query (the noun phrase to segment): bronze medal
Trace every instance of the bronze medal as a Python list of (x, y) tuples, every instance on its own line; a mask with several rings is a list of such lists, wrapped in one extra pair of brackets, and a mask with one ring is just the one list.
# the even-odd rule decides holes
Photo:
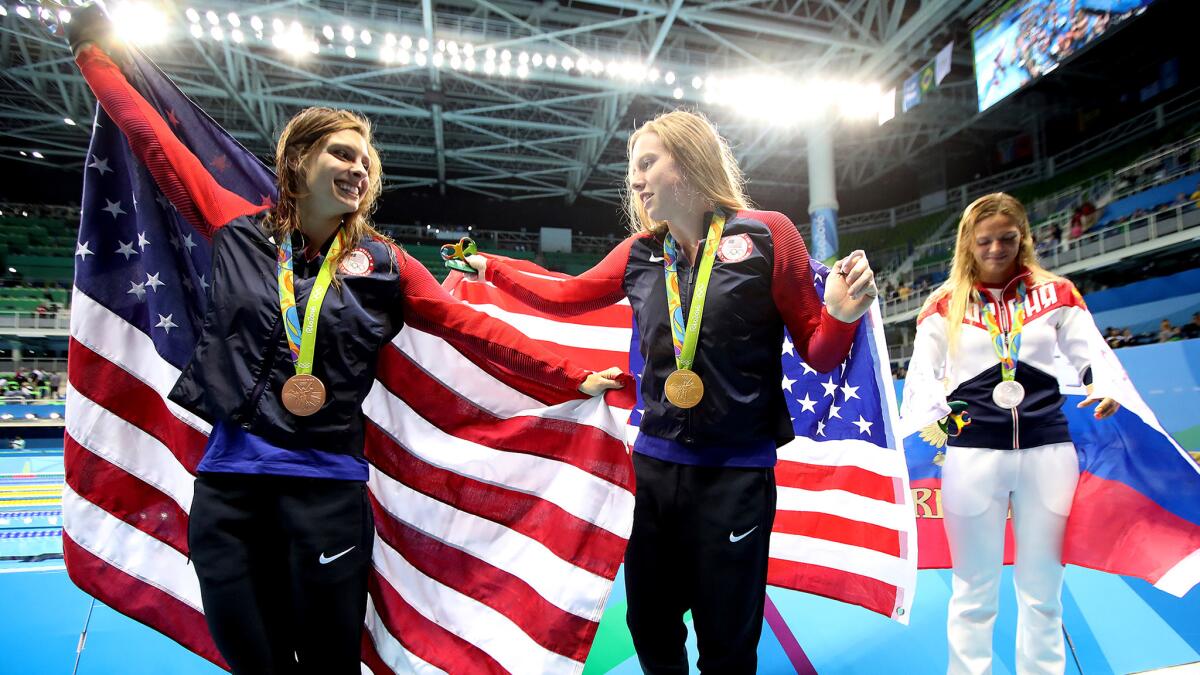
[(666, 397), (670, 403), (681, 409), (688, 409), (697, 405), (702, 399), (704, 392), (704, 386), (700, 377), (693, 371), (689, 369), (678, 369), (667, 378), (664, 389)]
[(284, 407), (293, 414), (302, 417), (309, 416), (315, 413), (324, 405), (326, 397), (325, 385), (315, 376), (308, 374), (298, 374), (289, 378), (284, 384), (282, 390), (282, 399)]

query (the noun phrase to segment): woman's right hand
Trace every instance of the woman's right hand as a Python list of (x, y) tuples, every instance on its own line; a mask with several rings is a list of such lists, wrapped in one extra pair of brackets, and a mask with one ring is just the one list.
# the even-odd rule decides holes
[(72, 10), (72, 22), (65, 24), (66, 34), (73, 54), (77, 57), (88, 44), (95, 43), (104, 50), (110, 52), (117, 46), (112, 35), (113, 31), (111, 22), (100, 7), (95, 4), (90, 4), (80, 8)]
[(595, 396), (600, 394), (609, 389), (619, 389), (625, 386), (618, 378), (622, 375), (622, 370), (618, 367), (612, 367), (602, 371), (590, 373), (587, 378), (579, 387), (579, 391), (590, 396)]
[(481, 255), (476, 254), (465, 257), (465, 261), (474, 269), (481, 279), (486, 278), (487, 258)]

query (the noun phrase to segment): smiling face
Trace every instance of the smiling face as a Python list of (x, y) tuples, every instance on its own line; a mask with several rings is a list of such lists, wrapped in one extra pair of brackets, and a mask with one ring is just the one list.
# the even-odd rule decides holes
[(305, 195), (300, 199), (302, 211), (310, 213), (319, 218), (339, 217), (357, 210), (368, 189), (371, 159), (367, 142), (361, 134), (353, 130), (342, 130), (328, 136), (318, 143), (318, 148), (308, 157), (305, 167)]
[(649, 132), (639, 135), (630, 154), (629, 175), (630, 199), (638, 201), (651, 220), (659, 222), (677, 219), (694, 210), (695, 192), (688, 184), (686, 179), (657, 133)]
[(1002, 213), (998, 213), (982, 219), (975, 225), (972, 246), (972, 252), (979, 275), (980, 281), (986, 284), (1000, 284), (1008, 281), (1016, 272), (1016, 262), (1021, 240), (1021, 230), (1012, 217)]

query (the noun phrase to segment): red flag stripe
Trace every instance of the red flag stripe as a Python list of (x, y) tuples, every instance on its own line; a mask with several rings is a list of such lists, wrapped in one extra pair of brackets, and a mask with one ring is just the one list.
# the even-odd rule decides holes
[(559, 419), (531, 416), (503, 419), (482, 409), (431, 377), (404, 354), (394, 349), (386, 349), (381, 356), (378, 378), (387, 390), (411, 407), (417, 414), (444, 431), (462, 439), (500, 450), (523, 453), (567, 463), (610, 482), (628, 491), (633, 489), (632, 473), (629, 469), (627, 456), (620, 454), (621, 464), (613, 464), (612, 444), (619, 442), (600, 429)]
[(449, 673), (468, 675), (477, 673), (488, 675), (507, 675), (507, 671), (487, 653), (417, 612), (388, 582), (378, 570), (374, 568), (369, 577), (368, 583), (372, 603), (388, 627), (392, 628), (400, 643), (414, 655), (432, 665)]
[(896, 605), (897, 587), (876, 579), (827, 567), (772, 558), (768, 565), (768, 584), (791, 588), (799, 588), (807, 592), (845, 602), (854, 603), (886, 616), (891, 616)]
[[(204, 452), (206, 436), (174, 416), (159, 393), (137, 378), (71, 337), (69, 342), (68, 363), (68, 378), (72, 387), (92, 401), (157, 439), (174, 454), (189, 472), (194, 473)], [(154, 354), (149, 358), (159, 358)]]
[(875, 525), (828, 514), (813, 512), (777, 511), (772, 532), (805, 536), (869, 549), (897, 557), (901, 557), (900, 532)]
[(130, 525), (170, 546), (184, 555), (188, 555), (187, 530), (187, 513), (169, 496), (83, 447), (68, 434), (64, 443), (64, 463), (66, 470), (66, 482), (80, 496)]
[(833, 466), (780, 460), (775, 469), (777, 484), (785, 486), (809, 490), (841, 490), (873, 499), (894, 503), (895, 489), (893, 477), (885, 476), (854, 466)]
[(622, 557), (627, 540), (574, 516), (559, 507), (536, 496), (475, 480), (420, 461), (372, 422), (366, 425), (368, 459), (383, 473), (417, 491), (463, 511), (501, 524), (542, 543), (562, 559), (605, 579), (614, 579)]
[(97, 599), (142, 623), (162, 632), (188, 649), (219, 666), (228, 669), (212, 641), (203, 614), (165, 592), (107, 563), (79, 545), (64, 530), (63, 541), (64, 558), (69, 576), (77, 586)]
[(378, 534), (420, 572), (442, 584), (474, 599), (505, 615), (545, 648), (581, 662), (585, 659), (598, 624), (570, 613), (550, 603), (522, 579), (470, 554), (437, 540), (391, 517), (372, 494)]

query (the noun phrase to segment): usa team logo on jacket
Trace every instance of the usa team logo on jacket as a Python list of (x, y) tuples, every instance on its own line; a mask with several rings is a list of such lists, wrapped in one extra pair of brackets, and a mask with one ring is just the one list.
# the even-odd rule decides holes
[(345, 255), (339, 265), (338, 271), (344, 275), (361, 276), (366, 275), (372, 272), (374, 268), (373, 258), (367, 250), (360, 247), (352, 250)]
[(753, 244), (748, 234), (742, 234), (738, 235), (733, 235), (722, 238), (719, 244), (717, 254), (718, 258), (723, 262), (728, 263), (733, 263), (742, 261), (748, 258), (753, 252)]

